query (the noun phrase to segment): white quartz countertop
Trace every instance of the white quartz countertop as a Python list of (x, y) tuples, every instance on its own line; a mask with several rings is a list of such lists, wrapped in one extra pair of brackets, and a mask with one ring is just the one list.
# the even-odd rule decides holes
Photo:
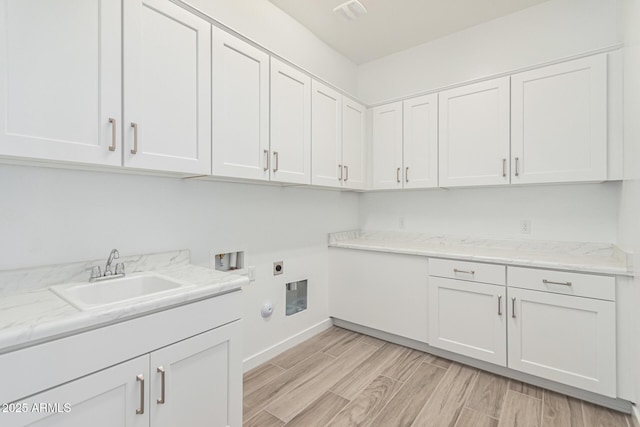
[[(131, 275), (140, 274), (147, 271), (193, 285), (181, 292), (147, 297), (143, 299), (84, 311), (79, 310), (52, 292), (48, 287), (51, 285), (75, 281), (71, 278), (63, 279), (64, 271), (76, 271), (81, 263), (62, 266), (52, 266), (0, 272), (0, 354), (141, 316), (202, 299), (240, 290), (249, 280), (245, 277), (189, 264), (189, 251), (179, 251), (168, 257), (164, 254), (157, 254), (132, 258)], [(82, 271), (83, 282), (88, 280), (88, 273)], [(169, 262), (152, 262), (160, 260)]]
[(604, 243), (495, 239), (466, 236), (453, 236), (429, 234), (377, 231), (349, 231), (329, 234), (329, 246), (333, 247), (424, 256), (436, 258), (445, 258), (521, 266), (627, 276), (633, 275), (628, 254), (611, 244)]

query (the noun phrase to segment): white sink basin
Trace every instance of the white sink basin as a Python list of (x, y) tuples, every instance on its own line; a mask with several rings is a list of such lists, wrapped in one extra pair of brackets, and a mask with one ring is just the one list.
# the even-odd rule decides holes
[(86, 310), (118, 304), (124, 302), (130, 302), (179, 292), (194, 285), (185, 284), (154, 273), (144, 273), (120, 278), (91, 283), (86, 282), (57, 285), (50, 288), (54, 293), (80, 310)]

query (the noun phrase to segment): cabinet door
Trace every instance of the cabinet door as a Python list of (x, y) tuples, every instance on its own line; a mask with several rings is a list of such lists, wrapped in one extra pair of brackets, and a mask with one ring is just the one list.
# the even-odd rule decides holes
[(358, 189), (365, 189), (366, 181), (366, 108), (363, 106), (347, 98), (343, 98), (342, 111), (342, 149), (344, 174), (343, 177), (343, 185), (345, 188)]
[[(9, 427), (25, 426), (56, 427), (148, 427), (149, 421), (147, 397), (149, 390), (148, 374), (149, 356), (142, 356), (33, 396), (18, 403), (29, 408), (28, 413), (1, 414), (2, 425)], [(144, 381), (138, 379), (139, 374)], [(143, 411), (139, 415), (136, 411)]]
[(520, 289), (509, 288), (509, 322), (508, 329), (509, 353), (508, 364), (510, 368), (551, 380), (611, 397), (616, 397), (616, 345), (615, 302)]
[(312, 85), (312, 184), (322, 186), (341, 187), (343, 178), (342, 157), (342, 96), (336, 91), (323, 84), (313, 80)]
[[(121, 44), (121, 2), (92, 0), (0, 0), (0, 123), (0, 155), (110, 165), (121, 165)], [(115, 143), (113, 152), (108, 148)]]
[(242, 353), (240, 348), (241, 330), (239, 320), (151, 353), (150, 362), (152, 381), (150, 400), (151, 425), (155, 427), (174, 427), (178, 426), (203, 427), (242, 426)]
[(461, 354), (502, 366), (506, 366), (506, 316), (505, 307), (506, 287), (430, 276), (429, 281), (429, 344), (435, 347)]
[(599, 55), (512, 75), (512, 162), (513, 167), (512, 183), (539, 183), (573, 181), (599, 181), (607, 179), (607, 54)]
[(445, 187), (509, 184), (509, 122), (510, 118), (509, 77), (504, 77), (448, 90), (439, 93), (439, 170), (440, 186)]
[(307, 75), (272, 57), (271, 62), (271, 139), (270, 143), (272, 159), (271, 168), (271, 180), (276, 181), (303, 184), (311, 184), (311, 79)]
[(427, 260), (423, 257), (416, 256), (331, 248), (329, 252), (329, 316), (422, 342), (427, 342)]
[(372, 111), (373, 122), (372, 126), (373, 154), (373, 189), (388, 189), (403, 188), (403, 174), (403, 107), (402, 102), (396, 102), (391, 104), (375, 107)]
[(211, 27), (209, 23), (167, 0), (134, 0), (125, 2), (124, 21), (125, 52), (124, 73), (125, 80), (124, 165), (129, 167), (199, 174), (210, 174), (211, 116), (210, 64), (211, 56)]
[(403, 151), (404, 181), (404, 188), (432, 188), (438, 186), (438, 95), (432, 94), (404, 101)]
[(213, 149), (212, 170), (214, 175), (252, 179), (269, 180), (269, 57), (267, 53), (215, 27), (213, 33)]

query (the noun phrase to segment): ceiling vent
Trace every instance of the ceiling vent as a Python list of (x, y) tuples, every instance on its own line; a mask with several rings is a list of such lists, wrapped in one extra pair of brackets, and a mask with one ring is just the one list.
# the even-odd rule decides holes
[(350, 0), (340, 5), (333, 9), (333, 12), (341, 16), (345, 19), (349, 21), (353, 21), (362, 16), (366, 15), (367, 9), (357, 0)]

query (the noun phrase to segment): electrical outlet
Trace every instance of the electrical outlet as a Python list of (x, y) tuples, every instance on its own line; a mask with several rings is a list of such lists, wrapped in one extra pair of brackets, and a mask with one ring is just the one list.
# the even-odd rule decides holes
[(283, 261), (273, 262), (273, 275), (279, 275), (283, 274)]
[(256, 280), (256, 277), (255, 266), (248, 266), (247, 273), (248, 278), (250, 282), (252, 282)]
[(520, 233), (523, 234), (531, 234), (531, 220), (521, 220), (520, 225)]

